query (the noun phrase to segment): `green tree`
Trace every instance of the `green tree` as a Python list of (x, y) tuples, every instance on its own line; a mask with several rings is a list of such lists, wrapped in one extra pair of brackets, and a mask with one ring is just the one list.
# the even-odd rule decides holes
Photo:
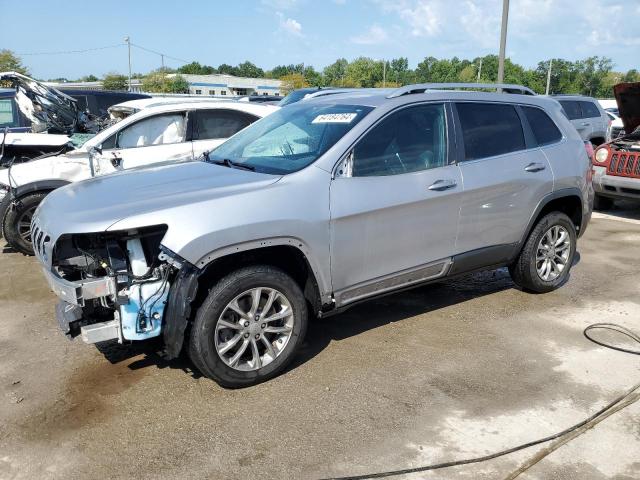
[(264, 70), (258, 67), (251, 62), (245, 61), (237, 66), (236, 69), (237, 75), (242, 77), (257, 78), (264, 78), (265, 73)]
[(120, 74), (114, 73), (110, 73), (105, 75), (102, 82), (104, 91), (105, 90), (123, 91), (128, 89), (128, 80), (126, 76)]
[(217, 71), (218, 73), (231, 75), (238, 76), (237, 69), (237, 68), (227, 64), (222, 64), (218, 66)]
[(627, 71), (625, 75), (623, 76), (622, 81), (625, 82), (640, 82), (640, 71), (639, 73), (637, 69), (632, 69), (628, 71)]
[(296, 89), (308, 87), (309, 85), (306, 81), (304, 76), (300, 73), (291, 73), (280, 78), (282, 84), (281, 89), (285, 95)]
[(178, 74), (170, 76), (161, 71), (153, 71), (142, 79), (142, 88), (144, 92), (159, 93), (188, 93), (189, 89), (189, 85), (185, 78)]
[(323, 71), (324, 85), (337, 87), (341, 86), (345, 86), (344, 81), (346, 74), (347, 67), (349, 63), (346, 59), (340, 58), (332, 64), (325, 67)]
[(14, 71), (25, 75), (29, 75), (28, 69), (23, 65), (20, 58), (15, 55), (13, 51), (6, 49), (2, 49), (0, 52), (0, 71)]
[(367, 57), (359, 57), (349, 63), (346, 69), (346, 78), (348, 82), (359, 87), (374, 87), (377, 83), (382, 81), (383, 77), (383, 63)]
[(91, 74), (90, 75), (84, 76), (80, 78), (80, 81), (87, 82), (95, 82), (99, 80), (100, 79), (96, 76)]
[(191, 74), (204, 75), (213, 74), (217, 73), (215, 68), (211, 66), (205, 65), (201, 65), (198, 61), (194, 61), (190, 63), (182, 66), (177, 69), (177, 73), (187, 74)]

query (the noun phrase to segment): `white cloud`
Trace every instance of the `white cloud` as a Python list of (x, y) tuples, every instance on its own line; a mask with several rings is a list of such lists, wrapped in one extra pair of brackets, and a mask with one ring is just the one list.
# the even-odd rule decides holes
[(442, 25), (442, 20), (444, 16), (443, 0), (397, 0), (391, 3), (385, 0), (374, 0), (385, 12), (397, 14), (409, 27), (410, 31), (413, 36), (427, 36), (431, 37), (440, 33)]
[(279, 17), (279, 26), (281, 30), (291, 35), (301, 37), (303, 36), (302, 31), (302, 26), (299, 22), (292, 18), (286, 18), (281, 12), (277, 12), (277, 16)]
[(354, 43), (364, 45), (372, 45), (379, 44), (385, 42), (388, 38), (387, 32), (383, 28), (376, 24), (374, 24), (364, 33), (360, 35), (352, 37), (351, 40)]

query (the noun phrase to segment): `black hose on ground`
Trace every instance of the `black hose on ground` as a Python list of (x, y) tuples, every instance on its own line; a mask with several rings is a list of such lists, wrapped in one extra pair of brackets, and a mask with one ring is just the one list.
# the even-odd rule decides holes
[[(547, 448), (537, 454), (505, 478), (508, 480), (512, 480), (564, 444), (585, 432), (607, 417), (628, 406), (640, 399), (640, 382), (626, 392), (586, 419), (562, 431), (552, 435), (491, 454), (479, 457), (417, 467), (360, 475), (325, 478), (321, 480), (360, 480), (382, 478), (447, 468), (484, 462), (522, 450), (537, 445), (557, 440)], [(583, 332), (584, 336), (591, 341), (604, 347), (627, 353), (640, 355), (640, 350), (633, 350), (605, 343), (590, 336), (589, 332), (598, 329), (615, 331), (624, 335), (640, 344), (640, 335), (622, 326), (611, 323), (597, 323), (588, 326)]]

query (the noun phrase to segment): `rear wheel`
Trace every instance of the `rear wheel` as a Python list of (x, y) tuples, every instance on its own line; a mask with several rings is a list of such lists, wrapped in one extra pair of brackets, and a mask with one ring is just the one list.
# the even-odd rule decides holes
[(31, 221), (37, 207), (48, 193), (33, 193), (24, 196), (16, 200), (12, 206), (10, 206), (4, 218), (2, 227), (4, 236), (8, 244), (15, 249), (27, 255), (33, 255), (33, 251), (31, 235)]
[(518, 258), (509, 268), (511, 276), (515, 283), (525, 289), (535, 292), (543, 293), (555, 290), (567, 279), (572, 264), (576, 249), (577, 238), (575, 226), (568, 216), (559, 212), (553, 212), (543, 217), (537, 224), (530, 234)]
[(254, 385), (277, 375), (289, 364), (304, 339), (307, 323), (307, 310), (306, 301), (300, 288), (294, 280), (281, 270), (265, 265), (243, 268), (226, 276), (215, 285), (198, 311), (191, 329), (189, 354), (196, 367), (205, 375), (225, 387), (235, 388)]
[(603, 196), (596, 194), (594, 200), (594, 209), (599, 210), (608, 210), (612, 208), (614, 204), (614, 200), (612, 198)]

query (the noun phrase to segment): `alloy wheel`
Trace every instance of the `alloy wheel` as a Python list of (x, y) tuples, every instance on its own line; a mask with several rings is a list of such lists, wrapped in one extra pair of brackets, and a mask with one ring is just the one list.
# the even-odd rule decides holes
[(565, 269), (571, 253), (571, 238), (567, 229), (560, 225), (554, 225), (547, 230), (540, 240), (536, 252), (536, 270), (539, 277), (544, 281), (553, 281), (557, 279)]

